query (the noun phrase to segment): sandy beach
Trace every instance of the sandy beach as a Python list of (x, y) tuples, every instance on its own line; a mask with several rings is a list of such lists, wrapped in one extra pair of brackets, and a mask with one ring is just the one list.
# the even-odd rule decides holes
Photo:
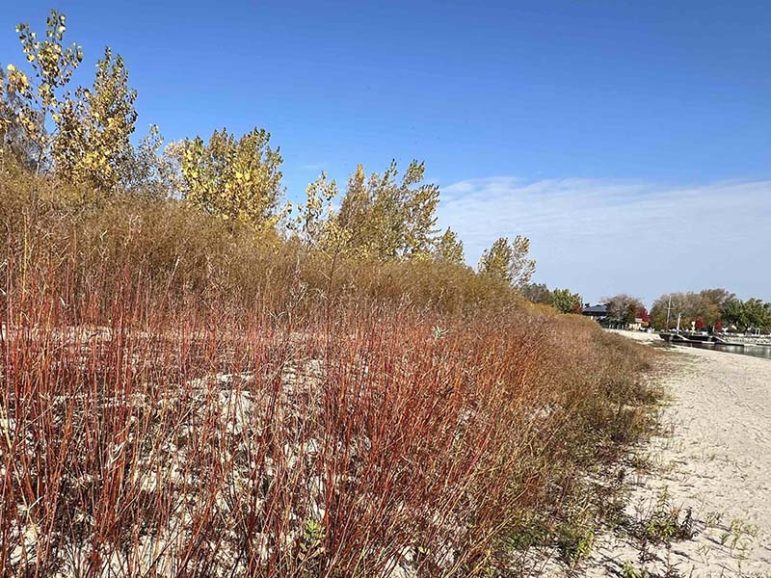
[[(626, 513), (643, 520), (663, 500), (673, 507), (692, 511), (696, 535), (690, 539), (652, 547), (650, 560), (641, 559), (639, 548), (629, 536), (611, 532), (599, 539), (591, 562), (584, 572), (589, 576), (644, 576), (644, 570), (659, 576), (714, 577), (771, 577), (771, 361), (747, 356), (699, 349), (678, 348), (666, 350), (661, 382), (671, 400), (663, 410), (664, 435), (654, 438), (642, 454), (650, 465), (634, 475)], [(618, 332), (633, 339), (652, 342), (660, 339), (652, 334)]]

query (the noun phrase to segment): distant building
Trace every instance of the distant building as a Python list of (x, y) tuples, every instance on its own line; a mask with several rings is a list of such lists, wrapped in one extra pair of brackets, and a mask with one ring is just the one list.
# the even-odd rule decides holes
[(590, 306), (587, 302), (582, 309), (582, 314), (595, 320), (601, 325), (606, 328), (635, 330), (639, 331), (648, 326), (649, 324), (643, 317), (635, 317), (633, 322), (629, 322), (610, 316), (608, 304), (601, 304)]
[(603, 325), (607, 324), (609, 315), (608, 310), (608, 306), (604, 304), (595, 305), (591, 306), (588, 303), (583, 306), (582, 313), (583, 315), (594, 319), (598, 322)]

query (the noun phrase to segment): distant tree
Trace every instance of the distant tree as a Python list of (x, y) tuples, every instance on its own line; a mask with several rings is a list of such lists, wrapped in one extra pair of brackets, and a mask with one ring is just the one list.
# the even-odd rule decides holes
[(607, 306), (610, 319), (615, 322), (621, 324), (625, 324), (634, 323), (635, 319), (638, 318), (638, 314), (645, 309), (644, 305), (639, 299), (626, 294), (620, 294), (603, 300)]
[(657, 328), (665, 328), (667, 321), (667, 312), (669, 312), (670, 326), (674, 326), (679, 315), (681, 328), (686, 328), (697, 322), (705, 328), (713, 328), (721, 320), (726, 321), (731, 316), (732, 304), (736, 299), (734, 295), (724, 289), (711, 289), (698, 292), (682, 292), (665, 294), (655, 301), (651, 310), (652, 324)]
[(337, 219), (337, 226), (346, 233), (348, 249), (357, 254), (380, 260), (423, 257), (431, 254), (435, 243), (436, 210), (439, 198), (439, 189), (435, 184), (423, 183), (425, 168), (424, 163), (412, 160), (401, 179), (397, 179), (399, 173), (394, 160), (382, 175), (373, 172), (368, 178), (360, 164), (349, 180)]
[(669, 298), (674, 294), (665, 294), (655, 300), (650, 311), (651, 317), (651, 323), (654, 328), (659, 329), (664, 329), (666, 328), (668, 313), (671, 321), (671, 311), (669, 308)]
[(551, 303), (553, 307), (562, 313), (579, 313), (582, 305), (582, 300), (580, 295), (576, 293), (572, 293), (569, 289), (555, 289), (552, 292), (552, 298)]
[(336, 182), (328, 179), (326, 173), (322, 172), (320, 176), (306, 187), (306, 202), (297, 207), (297, 216), (291, 224), (291, 228), (299, 236), (301, 240), (317, 248), (329, 249), (331, 245), (337, 245), (333, 242), (337, 237), (334, 233), (336, 223), (332, 207), (332, 201), (339, 194)]
[(399, 208), (398, 212), (402, 215), (405, 231), (403, 246), (401, 250), (402, 254), (409, 257), (424, 256), (428, 255), (432, 249), (436, 238), (436, 211), (439, 200), (439, 189), (437, 185), (430, 183), (423, 183), (425, 175), (425, 166), (423, 162), (412, 161), (407, 168), (397, 195)]
[(746, 323), (745, 329), (753, 331), (766, 332), (771, 328), (771, 304), (763, 301), (757, 298), (750, 298), (744, 302), (743, 306)]
[(700, 291), (699, 295), (708, 303), (714, 305), (721, 313), (729, 302), (736, 299), (735, 294), (723, 288), (716, 288), (714, 289), (708, 289)]
[(512, 283), (512, 275), (510, 269), (512, 261), (512, 254), (513, 250), (506, 238), (498, 238), (489, 249), (485, 250), (480, 260), (478, 267), (479, 273), (484, 276), (509, 283)]
[(478, 266), (478, 270), (481, 275), (506, 282), (517, 287), (521, 287), (527, 284), (531, 279), (535, 269), (535, 261), (529, 258), (529, 239), (522, 236), (517, 236), (510, 242), (505, 238), (500, 238), (495, 241), (488, 250), (484, 251)]
[(281, 191), (282, 174), (280, 168), (282, 161), (279, 149), (273, 149), (269, 146), (270, 134), (263, 129), (255, 129), (239, 138), (224, 130), (214, 132), (206, 144), (200, 137), (185, 143), (181, 161), (182, 191), (184, 198), (192, 204), (211, 214), (222, 218), (234, 224), (241, 223), (258, 228), (272, 228), (278, 221), (277, 207)]
[(368, 221), (371, 215), (372, 207), (372, 193), (367, 186), (367, 177), (363, 165), (359, 164), (354, 172), (350, 177), (347, 184), (346, 192), (342, 200), (340, 210), (337, 216), (337, 222), (341, 228), (349, 231), (351, 238), (351, 244), (360, 247), (366, 247), (374, 244), (372, 238), (372, 232), (368, 226)]
[(749, 324), (744, 304), (739, 298), (734, 298), (725, 303), (722, 313), (722, 318), (725, 323), (734, 328), (744, 330)]
[(526, 237), (518, 235), (511, 241), (512, 251), (512, 259), (510, 267), (510, 271), (512, 279), (512, 284), (518, 288), (525, 284), (529, 283), (535, 271), (536, 261), (530, 258), (529, 252), (530, 248), (530, 240)]
[(524, 285), (520, 289), (520, 291), (524, 297), (533, 303), (551, 305), (553, 300), (552, 293), (545, 284), (529, 283)]
[(771, 304), (763, 301), (757, 298), (751, 298), (745, 301), (737, 299), (733, 299), (726, 304), (724, 320), (740, 331), (757, 331), (766, 332), (771, 330)]
[(157, 126), (152, 125), (137, 147), (131, 147), (128, 152), (128, 156), (121, 165), (120, 184), (126, 191), (144, 194), (155, 197), (167, 197), (179, 191), (180, 185), (179, 162), (181, 158), (180, 147), (177, 143), (171, 143), (164, 148), (164, 140)]
[(465, 262), (464, 250), (462, 241), (458, 238), (457, 234), (448, 227), (442, 235), (437, 241), (435, 247), (434, 254), (437, 260), (462, 266)]

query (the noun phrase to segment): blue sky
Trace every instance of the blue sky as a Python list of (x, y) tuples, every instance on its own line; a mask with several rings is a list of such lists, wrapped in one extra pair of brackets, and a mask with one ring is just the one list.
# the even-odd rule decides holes
[[(651, 300), (664, 291), (726, 285), (741, 295), (771, 298), (771, 271), (765, 266), (771, 245), (771, 128), (771, 4), (759, 1), (682, 1), (384, 2), (292, 2), (163, 0), (60, 0), (54, 5), (68, 15), (68, 38), (84, 46), (86, 57), (79, 80), (86, 83), (105, 44), (126, 57), (133, 86), (139, 90), (140, 127), (157, 122), (168, 141), (209, 132), (221, 126), (240, 133), (256, 126), (268, 128), (285, 156), (285, 182), (290, 198), (296, 198), (322, 168), (342, 182), (359, 162), (369, 170), (382, 170), (393, 157), (405, 165), (412, 157), (426, 160), (428, 176), (443, 188), (440, 223), (458, 229), (472, 263), (496, 236), (529, 234), (539, 266), (536, 280), (581, 291), (589, 301), (623, 290)], [(13, 25), (25, 20), (41, 31), (51, 2), (32, 0), (6, 5), (0, 13), (0, 62), (20, 61)]]

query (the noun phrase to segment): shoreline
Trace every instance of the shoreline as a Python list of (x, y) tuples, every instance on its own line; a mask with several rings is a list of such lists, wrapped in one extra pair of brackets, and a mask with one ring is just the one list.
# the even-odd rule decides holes
[[(585, 568), (585, 576), (629, 575), (632, 570), (663, 576), (674, 570), (680, 576), (765, 578), (771, 575), (771, 363), (763, 358), (692, 348), (678, 348), (665, 351), (661, 369), (666, 373), (659, 378), (670, 400), (662, 409), (661, 422), (668, 435), (655, 436), (642, 452), (649, 466), (633, 474), (626, 503), (627, 515), (642, 519), (666, 499), (666, 505), (681, 513), (692, 512), (695, 535), (690, 539), (651, 546), (652, 560), (641, 560), (639, 544), (619, 532), (610, 532), (598, 539), (595, 550)], [(613, 331), (628, 338), (651, 344), (663, 341), (655, 334)]]

